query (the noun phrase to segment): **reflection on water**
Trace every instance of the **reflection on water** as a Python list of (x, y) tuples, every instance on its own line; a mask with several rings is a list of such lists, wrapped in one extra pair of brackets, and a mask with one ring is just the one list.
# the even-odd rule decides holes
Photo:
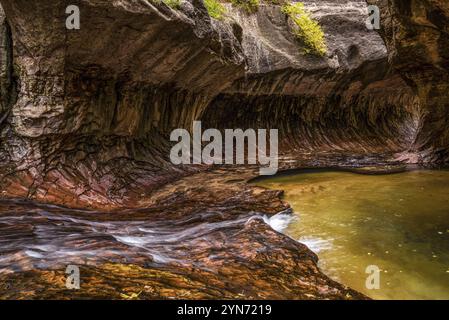
[[(414, 171), (390, 175), (363, 175), (346, 172), (325, 171), (276, 177), (257, 184), (268, 188), (285, 190), (285, 199), (290, 203), (296, 214), (283, 232), (305, 244), (319, 255), (322, 270), (336, 280), (362, 292), (373, 298), (384, 299), (449, 299), (449, 171), (445, 170), (433, 171)], [(366, 269), (368, 265), (376, 265), (381, 269), (380, 290), (369, 290), (365, 287)]]

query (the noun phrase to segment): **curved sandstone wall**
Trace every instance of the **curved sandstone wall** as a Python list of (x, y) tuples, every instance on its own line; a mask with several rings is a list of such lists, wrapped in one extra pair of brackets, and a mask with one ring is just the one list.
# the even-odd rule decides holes
[(381, 33), (389, 49), (391, 63), (413, 90), (420, 100), (422, 119), (416, 139), (411, 151), (414, 156), (415, 161), (447, 163), (449, 156), (448, 152), (449, 140), (448, 122), (449, 92), (449, 3), (443, 0), (423, 0), (405, 1), (395, 0), (370, 1), (380, 6), (384, 21), (383, 28)]
[(90, 0), (78, 1), (81, 12), (81, 30), (66, 30), (65, 24), (67, 1), (41, 0), (0, 0), (4, 13), (0, 13), (0, 71), (1, 187), (4, 196), (19, 196), (76, 206), (112, 207), (134, 205), (139, 198), (148, 196), (154, 189), (203, 167), (174, 167), (168, 160), (170, 144), (167, 135), (175, 128), (190, 128), (193, 120), (203, 120), (209, 127), (228, 128), (279, 128), (282, 155), (294, 158), (305, 152), (335, 152), (353, 154), (383, 154), (408, 162), (446, 162), (449, 143), (447, 128), (447, 49), (448, 7), (441, 1), (414, 1), (408, 6), (401, 1), (379, 1), (383, 18), (383, 28), (380, 32), (368, 30), (365, 25), (367, 14), (365, 1), (303, 1), (306, 7), (320, 24), (325, 34), (328, 53), (323, 57), (304, 54), (301, 46), (291, 33), (291, 22), (281, 11), (280, 6), (263, 3), (255, 13), (248, 14), (226, 3), (227, 15), (223, 20), (210, 19), (202, 0), (183, 1), (179, 9), (172, 9), (164, 4), (141, 0)]

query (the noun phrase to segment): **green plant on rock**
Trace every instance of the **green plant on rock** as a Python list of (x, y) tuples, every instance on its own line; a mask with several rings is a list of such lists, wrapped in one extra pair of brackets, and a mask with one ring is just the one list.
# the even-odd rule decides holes
[(219, 20), (223, 19), (224, 14), (226, 13), (226, 9), (219, 1), (215, 0), (204, 0), (204, 3), (206, 8), (208, 12), (211, 17)]
[(324, 33), (321, 28), (317, 21), (315, 21), (305, 9), (304, 4), (300, 2), (294, 3), (289, 3), (282, 6), (282, 12), (286, 14), (292, 20), (296, 26), (294, 33), (297, 38), (305, 44), (306, 48), (304, 49), (306, 53), (311, 53), (316, 54), (320, 56), (324, 56), (327, 51), (325, 40)]
[(283, 5), (289, 2), (286, 0), (264, 0), (265, 3), (273, 5)]
[(260, 3), (260, 1), (258, 0), (231, 0), (233, 6), (239, 7), (243, 9), (248, 13), (253, 13), (257, 11), (259, 7)]
[(182, 0), (162, 0), (166, 5), (174, 9), (179, 9), (181, 5)]

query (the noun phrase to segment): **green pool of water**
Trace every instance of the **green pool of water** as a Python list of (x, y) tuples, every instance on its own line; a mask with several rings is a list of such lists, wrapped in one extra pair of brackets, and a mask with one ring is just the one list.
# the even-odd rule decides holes
[[(449, 299), (449, 170), (426, 170), (387, 175), (364, 175), (346, 172), (332, 171), (322, 171), (275, 177), (257, 183), (257, 185), (273, 189), (281, 189), (285, 191), (285, 200), (289, 202), (295, 212), (294, 217), (282, 232), (307, 245), (318, 254), (320, 261), (319, 266), (330, 277), (375, 299)], [(380, 269), (380, 289), (367, 289), (366, 284), (367, 275), (366, 268), (372, 264)]]

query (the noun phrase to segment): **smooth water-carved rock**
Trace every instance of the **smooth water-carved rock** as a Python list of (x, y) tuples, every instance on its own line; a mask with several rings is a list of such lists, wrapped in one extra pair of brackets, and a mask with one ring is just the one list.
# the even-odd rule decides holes
[(390, 52), (390, 59), (393, 66), (410, 85), (419, 98), (422, 116), (420, 120), (419, 129), (413, 146), (410, 151), (416, 155), (416, 161), (445, 163), (448, 159), (449, 138), (448, 125), (448, 106), (449, 96), (448, 92), (449, 74), (449, 37), (448, 33), (449, 19), (449, 4), (443, 0), (435, 0), (433, 1), (378, 1), (384, 21), (381, 33), (387, 44)]
[[(193, 120), (205, 119), (211, 126), (257, 127), (266, 126), (281, 128), (281, 153), (293, 156), (300, 148), (356, 153), (413, 151), (412, 143), (419, 134), (422, 113), (414, 90), (393, 71), (384, 41), (377, 32), (366, 28), (366, 3), (362, 1), (305, 1), (305, 7), (319, 23), (325, 33), (327, 52), (325, 57), (304, 54), (300, 44), (292, 34), (288, 19), (279, 6), (262, 3), (256, 12), (250, 14), (227, 4), (227, 16), (219, 21), (209, 17), (202, 1), (184, 1), (179, 9), (171, 9), (163, 3), (155, 4), (145, 1), (85, 1), (80, 4), (81, 30), (66, 30), (65, 25), (65, 3), (50, 1), (28, 2), (3, 0), (2, 4), (11, 28), (5, 39), (14, 44), (14, 63), (18, 82), (17, 99), (11, 105), (2, 135), (7, 142), (1, 157), (7, 159), (3, 187), (10, 195), (40, 198), (53, 194), (52, 200), (68, 204), (88, 195), (85, 200), (89, 205), (104, 204), (113, 198), (115, 203), (133, 203), (141, 187), (123, 177), (143, 176), (145, 188), (158, 186), (179, 175), (180, 171), (168, 162), (168, 134), (175, 128), (191, 128)], [(3, 87), (8, 88), (15, 82), (11, 82)]]
[[(208, 166), (174, 166), (169, 160), (169, 133), (176, 128), (190, 129), (195, 119), (217, 128), (251, 128), (280, 129), (281, 169), (317, 166), (366, 165), (398, 165), (396, 159), (405, 162), (447, 162), (449, 141), (447, 128), (448, 80), (448, 7), (444, 1), (376, 1), (382, 12), (382, 28), (379, 32), (366, 28), (367, 2), (359, 0), (304, 1), (305, 7), (324, 30), (327, 52), (323, 57), (305, 54), (301, 43), (292, 35), (291, 22), (278, 5), (262, 3), (256, 12), (248, 14), (226, 3), (227, 13), (221, 20), (210, 18), (202, 0), (183, 0), (179, 8), (173, 9), (163, 3), (140, 0), (79, 0), (81, 23), (79, 31), (65, 28), (67, 2), (51, 0), (0, 0), (4, 12), (0, 11), (0, 188), (2, 198), (24, 198), (76, 207), (110, 211), (134, 208), (134, 218), (145, 208), (150, 219), (166, 219), (174, 221), (180, 217), (208, 223), (219, 217), (225, 220), (240, 215), (247, 217), (255, 213), (271, 215), (288, 207), (278, 199), (282, 195), (249, 187), (245, 182), (254, 176), (255, 167), (213, 169)], [(169, 291), (159, 281), (148, 281), (159, 291), (142, 293), (145, 298), (181, 297), (188, 291), (189, 297), (216, 298), (235, 298), (241, 288), (237, 285), (223, 291), (225, 279), (234, 273), (256, 289), (243, 298), (365, 298), (359, 294), (332, 281), (320, 272), (316, 265), (316, 256), (307, 248), (280, 235), (260, 221), (252, 221), (212, 233), (209, 245), (180, 250), (205, 263), (200, 271), (178, 265), (162, 272), (159, 266), (146, 266), (138, 258), (131, 267), (108, 265), (90, 267), (91, 281), (80, 297), (104, 297), (94, 289), (98, 279), (102, 287), (109, 283), (119, 284), (121, 271), (129, 276), (126, 285), (132, 287), (133, 279), (163, 274), (174, 281)], [(53, 286), (60, 275), (57, 270), (28, 270), (29, 274), (2, 275), (2, 284), (14, 280), (20, 287), (5, 297), (20, 297), (20, 289), (28, 287), (30, 278), (51, 297), (60, 296), (62, 289)], [(185, 286), (191, 280), (199, 285), (214, 283), (213, 290), (202, 290)], [(204, 216), (213, 209), (217, 216)], [(4, 234), (16, 232), (13, 225)]]

